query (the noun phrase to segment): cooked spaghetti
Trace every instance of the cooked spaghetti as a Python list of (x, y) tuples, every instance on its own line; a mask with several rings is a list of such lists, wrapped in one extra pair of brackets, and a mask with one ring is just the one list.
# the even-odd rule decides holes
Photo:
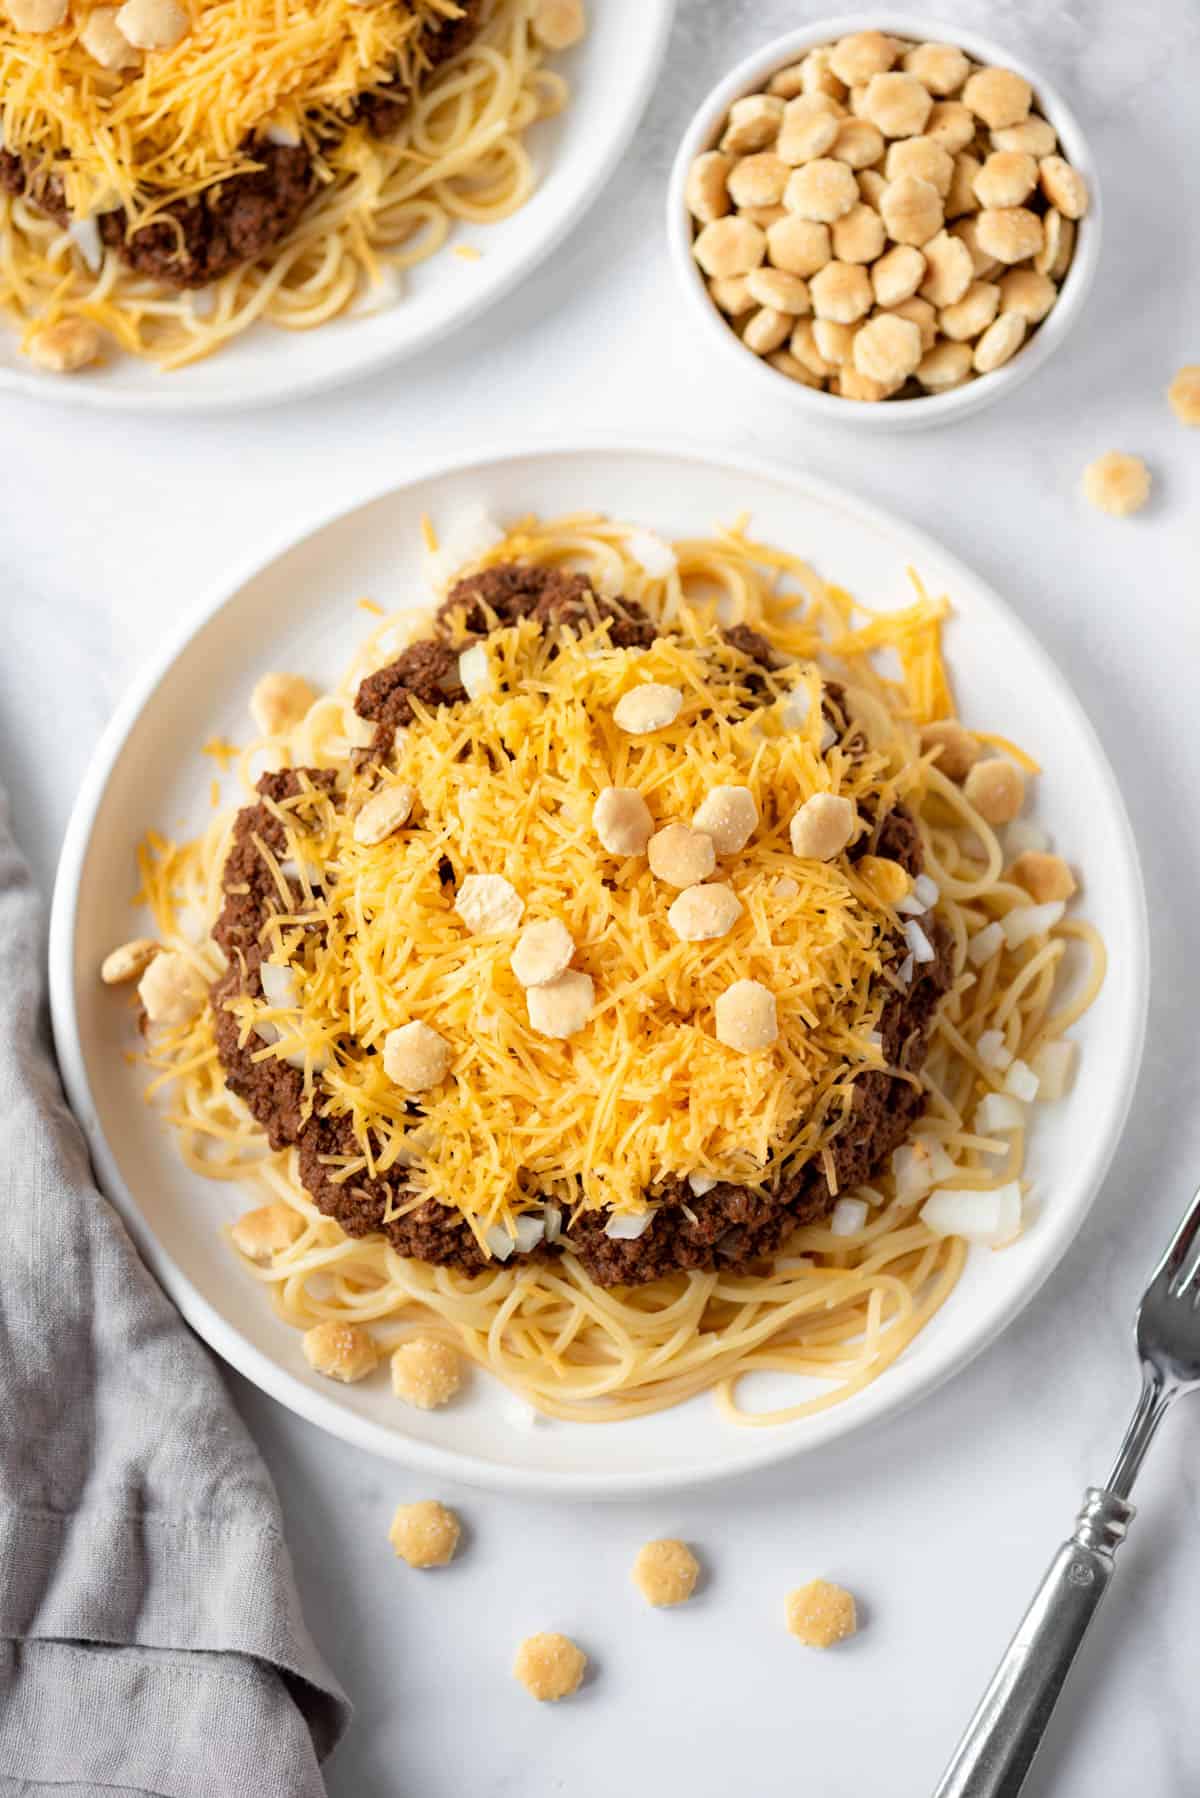
[[(1072, 1048), (1063, 1038), (1102, 982), (1105, 951), (1092, 926), (1064, 915), (1073, 881), (1023, 819), (1000, 835), (985, 815), (1015, 817), (1032, 762), (1002, 739), (958, 726), (939, 640), (949, 602), (922, 593), (901, 611), (872, 612), (789, 555), (733, 530), (673, 545), (595, 515), (519, 523), (471, 561), (428, 630), (403, 649), (412, 614), (383, 620), (336, 689), (239, 755), (248, 803), (181, 847), (152, 834), (142, 851), (142, 891), (163, 949), (141, 985), (150, 1024), (151, 1095), (167, 1103), (187, 1165), (211, 1178), (251, 1183), (276, 1207), (277, 1241), (250, 1269), (290, 1324), (357, 1323), (388, 1344), (431, 1334), (456, 1344), (542, 1412), (579, 1421), (634, 1417), (708, 1390), (741, 1423), (787, 1421), (848, 1397), (886, 1369), (953, 1290), (971, 1239), (1001, 1247), (1022, 1231), (1029, 1207), (1022, 1171), (1030, 1101), (1063, 1092)], [(633, 793), (653, 816), (650, 842), (612, 844), (596, 803), (605, 792)], [(757, 1371), (819, 1379), (784, 1409), (743, 1408), (738, 1382)], [(730, 1027), (729, 994), (753, 986), (770, 1025), (758, 1037)], [(839, 845), (808, 836), (814, 796), (846, 822)], [(720, 889), (723, 919), (695, 933), (686, 920)], [(665, 852), (705, 852), (703, 873), (678, 871)], [(711, 799), (740, 793), (738, 828)]]
[[(529, 126), (566, 105), (566, 82), (545, 64), (546, 44), (535, 28), (537, 0), (301, 0), (281, 10), (272, 0), (192, 0), (186, 13), (175, 0), (132, 0), (120, 10), (75, 0), (23, 0), (0, 23), (0, 304), (33, 350), (74, 325), (171, 370), (207, 356), (260, 320), (298, 331), (394, 301), (406, 270), (437, 252), (458, 223), (491, 224), (519, 209), (534, 191), (535, 171), (523, 139)], [(137, 7), (166, 9), (183, 35), (166, 48), (111, 50), (121, 19)]]

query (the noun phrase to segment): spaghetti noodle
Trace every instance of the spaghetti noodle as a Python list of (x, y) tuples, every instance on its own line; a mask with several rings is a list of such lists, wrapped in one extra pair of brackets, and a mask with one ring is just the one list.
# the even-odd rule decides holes
[[(1, 123), (9, 153), (65, 159), (43, 165), (64, 171), (60, 204), (40, 205), (38, 186), (0, 194), (0, 307), (20, 327), (23, 345), (64, 320), (88, 320), (125, 350), (170, 371), (208, 356), (261, 320), (291, 330), (308, 330), (340, 316), (376, 310), (394, 301), (406, 271), (441, 250), (457, 223), (493, 224), (521, 208), (537, 180), (524, 137), (532, 123), (562, 111), (569, 94), (563, 78), (548, 67), (530, 24), (532, 0), (482, 0), (479, 30), (463, 48), (431, 71), (423, 71), (411, 31), (423, 20), (453, 19), (454, 0), (388, 0), (369, 8), (342, 0), (307, 0), (300, 17), (268, 0), (199, 0), (192, 36), (176, 49), (148, 57), (145, 72), (119, 89), (73, 66), (82, 59), (72, 23), (38, 40), (0, 27)], [(173, 220), (167, 209), (257, 168), (250, 132), (269, 144), (302, 146), (311, 162), (314, 190), (283, 240), (204, 286), (177, 288), (132, 265), (86, 221), (120, 203), (130, 232)], [(376, 137), (358, 111), (358, 94), (367, 91), (404, 96), (395, 129)], [(60, 78), (48, 97), (39, 58)], [(257, 74), (244, 44), (262, 45)], [(385, 85), (389, 68), (404, 79), (398, 90)], [(305, 68), (313, 88), (295, 89)]]
[[(1090, 924), (1035, 905), (1009, 875), (1005, 844), (919, 739), (922, 727), (953, 713), (939, 636), (949, 605), (920, 591), (904, 610), (873, 613), (789, 554), (751, 540), (741, 526), (646, 553), (646, 534), (590, 514), (547, 522), (521, 520), (482, 560), (582, 570), (597, 594), (620, 594), (644, 608), (670, 643), (707, 640), (714, 614), (762, 633), (791, 666), (839, 683), (879, 790), (900, 795), (920, 827), (928, 904), (952, 947), (953, 973), (920, 1075), (926, 1105), (909, 1144), (822, 1220), (801, 1225), (778, 1254), (744, 1271), (675, 1272), (636, 1287), (599, 1286), (569, 1247), (554, 1259), (492, 1263), (475, 1273), (401, 1257), (383, 1235), (349, 1236), (304, 1191), (295, 1148), (269, 1153), (261, 1130), (227, 1089), (208, 1009), (176, 1029), (155, 1029), (148, 1058), (189, 1168), (213, 1179), (249, 1183), (295, 1218), (295, 1240), (249, 1272), (267, 1287), (281, 1316), (301, 1330), (327, 1319), (361, 1324), (389, 1346), (414, 1335), (444, 1337), (547, 1415), (588, 1422), (640, 1416), (712, 1390), (726, 1416), (746, 1425), (786, 1422), (847, 1398), (889, 1367), (951, 1293), (965, 1260), (965, 1241), (934, 1227), (930, 1190), (961, 1205), (1015, 1188), (1023, 1168), (1028, 1103), (1044, 1065), (1043, 1097), (1056, 1096), (1047, 1054), (1092, 1001), (1104, 976), (1104, 945)], [(142, 853), (142, 901), (151, 908), (159, 938), (212, 981), (222, 960), (209, 935), (220, 908), (234, 816), (223, 811), (199, 840), (178, 846), (151, 835)], [(361, 766), (361, 722), (353, 710), (360, 679), (393, 658), (412, 622), (398, 616), (381, 621), (337, 690), (317, 701), (294, 731), (254, 743), (240, 755), (241, 782), (250, 794), (263, 764), (333, 770), (352, 788)], [(583, 1159), (538, 1172), (533, 1195), (519, 1181), (474, 1220), (483, 1231), (550, 1192), (564, 1203), (636, 1210), (646, 1204), (642, 1161), (606, 1162), (614, 1137), (598, 1124)], [(841, 1086), (872, 1059), (869, 1007), (860, 1007), (846, 1040), (815, 1035)], [(789, 1374), (820, 1383), (791, 1404), (762, 1411), (742, 1404), (741, 1381), (753, 1373)], [(701, 1142), (711, 1177), (753, 1183), (756, 1161), (716, 1127)], [(765, 827), (736, 876), (745, 902), (786, 864)], [(760, 722), (732, 735), (724, 751), (768, 766), (774, 729), (769, 701)], [(779, 1115), (772, 1142), (820, 1155), (820, 1132), (804, 1135), (806, 1117)], [(310, 1084), (323, 1007), (304, 974), (303, 1030), (316, 1032), (299, 1061)], [(652, 1135), (660, 1159), (698, 1149), (692, 1124)], [(826, 923), (836, 881), (815, 900), (794, 880), (800, 914)], [(647, 968), (642, 991), (651, 1001), (642, 1047), (653, 1054), (658, 973)], [(874, 903), (847, 869), (859, 932)], [(411, 728), (417, 758), (435, 738), (433, 715)], [(550, 691), (555, 677), (541, 663), (527, 690)], [(471, 727), (459, 726), (457, 763), (469, 764)], [(363, 895), (343, 859), (335, 888)], [(478, 1205), (468, 1174), (460, 1169), (459, 1203)], [(498, 637), (499, 655), (515, 655), (521, 629)], [(559, 1078), (570, 1078), (570, 1050), (554, 1044)], [(784, 968), (794, 936), (780, 926), (777, 957)], [(339, 1058), (335, 1088), (353, 1085), (353, 1066)], [(389, 1154), (387, 1126), (370, 1124), (381, 1158)], [(606, 1164), (606, 1190), (589, 1193), (588, 1175)], [(773, 779), (782, 780), (794, 746), (783, 745)], [(653, 653), (611, 652), (633, 658), (654, 674)], [(520, 1051), (535, 1069), (541, 1051), (527, 1039)], [(786, 1066), (785, 1046), (755, 1060)], [(368, 939), (355, 949), (361, 974), (372, 951)], [(520, 698), (521, 682), (511, 670), (503, 692)], [(281, 1055), (296, 1042), (282, 1040), (257, 1055)], [(452, 1096), (437, 1116), (451, 1134)], [(369, 906), (358, 917), (365, 940), (371, 937)], [(355, 1028), (370, 1033), (365, 1000)], [(561, 680), (573, 678), (566, 645)], [(479, 962), (471, 982), (488, 984)]]

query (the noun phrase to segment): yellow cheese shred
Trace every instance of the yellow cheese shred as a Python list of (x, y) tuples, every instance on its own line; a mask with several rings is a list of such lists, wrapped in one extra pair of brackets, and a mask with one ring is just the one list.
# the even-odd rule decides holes
[(60, 179), (69, 211), (78, 219), (122, 204), (135, 224), (145, 222), (164, 201), (191, 195), (255, 165), (246, 141), (268, 126), (317, 150), (331, 126), (345, 125), (357, 96), (397, 77), (409, 83), (426, 62), (419, 41), (422, 26), (459, 15), (456, 0), (383, 0), (373, 6), (342, 0), (189, 0), (189, 30), (173, 49), (145, 52), (136, 69), (109, 73), (86, 51), (80, 35), (93, 8), (88, 0), (74, 0), (62, 25), (46, 34), (20, 31), (0, 12), (0, 124), (5, 148)]
[[(387, 768), (356, 772), (341, 808), (314, 791), (277, 808), (296, 867), (326, 869), (324, 896), (269, 920), (264, 939), (274, 961), (290, 961), (300, 1004), (291, 1021), (249, 997), (236, 1002), (247, 1039), (257, 1020), (283, 1032), (259, 1057), (306, 1055), (311, 1105), (351, 1121), (361, 1153), (334, 1178), (404, 1168), (404, 1183), (462, 1213), (483, 1231), (552, 1196), (568, 1206), (641, 1212), (662, 1181), (695, 1172), (760, 1186), (826, 1147), (844, 1118), (856, 1072), (884, 1065), (876, 1034), (892, 968), (906, 953), (898, 919), (844, 857), (829, 865), (793, 856), (787, 831), (795, 809), (816, 791), (852, 798), (865, 835), (902, 792), (887, 753), (821, 747), (825, 720), (818, 702), (801, 728), (785, 729), (782, 702), (798, 681), (820, 692), (812, 666), (781, 673), (771, 710), (745, 706), (745, 662), (701, 610), (683, 607), (674, 634), (643, 650), (612, 650), (605, 631), (543, 636), (528, 620), (488, 638), (489, 690), (476, 700), (416, 717)], [(675, 891), (653, 877), (646, 858), (616, 859), (603, 851), (590, 821), (597, 794), (608, 785), (637, 787), (659, 825), (691, 818), (714, 785), (749, 786), (761, 821), (744, 850), (722, 859), (716, 873), (742, 900), (742, 917), (722, 940), (681, 943), (666, 920)], [(511, 971), (514, 931), (473, 936), (455, 910), (455, 890), (469, 874), (503, 875), (524, 902), (523, 923), (559, 918), (577, 944), (574, 966), (592, 976), (596, 1002), (586, 1028), (562, 1042), (531, 1028), (525, 993)], [(451, 1074), (411, 1115), (384, 1072), (382, 1050), (388, 1031), (419, 1019), (452, 1045)], [(713, 1007), (726, 987), (744, 977), (762, 981), (777, 997), (780, 1039), (769, 1053), (742, 1055), (716, 1040)], [(648, 738), (624, 735), (612, 718), (620, 695), (645, 680), (676, 686), (685, 697), (676, 723)], [(353, 816), (378, 783), (409, 785), (417, 796), (410, 824), (372, 848), (354, 842)]]

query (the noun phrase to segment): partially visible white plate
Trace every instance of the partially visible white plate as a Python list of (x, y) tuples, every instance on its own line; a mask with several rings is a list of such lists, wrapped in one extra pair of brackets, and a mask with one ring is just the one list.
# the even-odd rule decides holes
[[(653, 90), (665, 52), (676, 0), (598, 0), (589, 7), (589, 32), (579, 47), (553, 61), (571, 83), (572, 99), (562, 116), (533, 126), (526, 139), (538, 172), (538, 187), (524, 208), (494, 226), (461, 226), (441, 252), (407, 274), (403, 296), (380, 312), (340, 318), (311, 331), (295, 332), (259, 325), (210, 359), (166, 375), (136, 358), (115, 355), (104, 369), (67, 378), (38, 374), (19, 353), (13, 330), (0, 319), (0, 389), (89, 408), (177, 412), (250, 408), (344, 385), (420, 352), (493, 307), (559, 243), (599, 194), (623, 154)], [(482, 254), (472, 262), (452, 254), (454, 243), (474, 244)]]
[[(1147, 996), (1148, 921), (1133, 841), (1113, 775), (1071, 688), (1023, 626), (982, 581), (918, 531), (815, 479), (758, 463), (721, 464), (674, 448), (594, 446), (533, 448), (439, 469), (319, 525), (306, 538), (263, 554), (208, 599), (135, 685), (101, 742), (70, 821), (56, 888), (51, 931), (51, 992), (55, 1033), (67, 1088), (101, 1178), (154, 1270), (193, 1327), (243, 1374), (301, 1415), (353, 1443), (444, 1476), (519, 1490), (611, 1497), (716, 1479), (817, 1447), (900, 1409), (963, 1366), (1027, 1304), (1074, 1237), (1105, 1173), (1129, 1105), (1141, 1052)], [(277, 1320), (219, 1232), (245, 1205), (238, 1191), (189, 1175), (141, 1094), (145, 1076), (125, 1063), (131, 1013), (96, 977), (103, 953), (131, 934), (135, 846), (151, 823), (177, 832), (209, 819), (209, 776), (198, 747), (217, 730), (244, 739), (249, 690), (260, 671), (283, 666), (328, 682), (369, 623), (355, 602), (368, 593), (389, 609), (421, 599), (420, 515), (443, 521), (481, 504), (499, 517), (594, 508), (637, 520), (666, 535), (698, 535), (748, 509), (755, 534), (793, 548), (868, 603), (886, 608), (907, 602), (909, 565), (955, 604), (947, 642), (963, 715), (1022, 742), (1042, 763), (1036, 813), (1083, 874), (1086, 911), (1104, 933), (1112, 959), (1103, 992), (1076, 1032), (1083, 1052), (1075, 1092), (1037, 1117), (1028, 1164), (1039, 1203), (1031, 1229), (1003, 1253), (975, 1249), (951, 1301), (880, 1380), (845, 1404), (783, 1429), (743, 1429), (722, 1422), (709, 1398), (633, 1423), (588, 1425), (522, 1421), (522, 1408), (485, 1376), (475, 1377), (468, 1400), (433, 1414), (399, 1406), (383, 1379), (336, 1388), (306, 1368), (296, 1332)], [(755, 1396), (780, 1404), (796, 1397), (795, 1383), (774, 1381)]]

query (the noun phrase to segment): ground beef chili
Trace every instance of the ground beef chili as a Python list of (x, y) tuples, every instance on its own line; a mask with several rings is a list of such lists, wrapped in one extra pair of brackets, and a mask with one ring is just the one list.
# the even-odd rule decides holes
[[(460, 0), (460, 16), (432, 21), (425, 27), (422, 36), (422, 49), (429, 69), (435, 69), (467, 47), (479, 29), (482, 0)], [(398, 129), (408, 111), (410, 93), (396, 81), (362, 96), (356, 105), (355, 116), (361, 118), (373, 135), (387, 138)]]
[[(266, 1128), (273, 1150), (296, 1142), (302, 1126), (303, 1076), (279, 1059), (253, 1060), (254, 1050), (262, 1045), (252, 1036), (245, 1045), (240, 1044), (241, 1026), (226, 1001), (241, 995), (261, 997), (262, 923), (281, 904), (277, 884), (255, 840), (263, 842), (277, 858), (286, 854), (286, 836), (275, 811), (265, 802), (240, 810), (223, 876), (224, 903), (212, 935), (228, 959), (228, 968), (211, 992), (216, 1041), (229, 1089), (245, 1101), (255, 1118)], [(333, 793), (335, 777), (331, 770), (283, 770), (261, 776), (257, 792), (277, 806), (296, 798), (302, 790), (301, 774), (318, 790)], [(299, 883), (288, 880), (297, 907), (303, 902)]]
[(414, 703), (430, 711), (460, 701), (466, 696), (458, 674), (459, 651), (448, 644), (434, 639), (422, 639), (413, 644), (395, 661), (361, 681), (354, 706), (359, 715), (377, 726), (377, 745), (386, 754), (396, 729), (409, 726), (415, 718)]
[[(130, 233), (124, 211), (117, 209), (98, 215), (102, 242), (117, 249), (131, 269), (166, 285), (184, 289), (200, 288), (267, 254), (292, 230), (318, 186), (312, 155), (307, 147), (256, 141), (244, 146), (259, 166), (236, 175), (196, 195), (170, 203), (148, 224)], [(67, 221), (62, 185), (56, 175), (32, 171), (20, 156), (0, 148), (0, 188), (27, 197), (56, 220)], [(478, 31), (481, 0), (464, 0), (460, 16), (438, 20), (426, 27), (421, 41), (428, 67), (435, 68), (465, 47)], [(374, 136), (388, 136), (398, 128), (409, 106), (409, 92), (397, 87), (362, 95), (353, 117), (361, 119)]]
[[(397, 1182), (367, 1177), (341, 1183), (333, 1178), (337, 1164), (361, 1152), (349, 1119), (304, 1114), (303, 1076), (276, 1059), (253, 1060), (255, 1042), (239, 1045), (240, 1026), (226, 1003), (236, 995), (261, 996), (261, 925), (280, 897), (254, 838), (278, 854), (284, 850), (284, 832), (266, 800), (278, 805), (297, 796), (304, 777), (329, 792), (334, 778), (328, 771), (288, 771), (264, 776), (257, 787), (263, 799), (240, 812), (224, 874), (225, 904), (213, 934), (231, 964), (212, 992), (217, 1044), (229, 1089), (242, 1098), (275, 1147), (297, 1146), (301, 1180), (319, 1208), (353, 1236), (382, 1232), (401, 1255), (474, 1273), (489, 1264), (466, 1223), (434, 1200), (403, 1216), (388, 1216), (410, 1196)], [(677, 1270), (743, 1270), (777, 1251), (796, 1226), (825, 1217), (835, 1200), (822, 1166), (809, 1162), (767, 1195), (725, 1181), (699, 1196), (682, 1180), (657, 1193), (653, 1224), (634, 1242), (608, 1238), (602, 1213), (581, 1214), (570, 1226), (570, 1245), (591, 1277), (603, 1286), (641, 1284)], [(436, 636), (419, 641), (360, 685), (356, 709), (377, 726), (377, 747), (390, 748), (394, 731), (411, 722), (413, 700), (431, 709), (463, 699), (456, 663), (464, 629), (475, 636), (525, 617), (592, 626), (602, 618), (631, 647), (653, 642), (655, 630), (644, 610), (629, 601), (601, 599), (581, 576), (511, 564), (493, 568), (458, 583), (439, 612)], [(922, 1090), (899, 1074), (872, 1070), (856, 1078), (854, 1108), (830, 1148), (836, 1187), (846, 1191), (879, 1171), (924, 1108)], [(949, 933), (930, 925), (935, 960), (917, 967), (908, 990), (890, 999), (882, 1015), (883, 1053), (890, 1066), (915, 1076), (923, 1065), (936, 1009), (952, 978)], [(876, 821), (850, 853), (890, 856), (915, 876), (921, 869), (920, 834), (910, 814), (898, 806)], [(766, 693), (765, 672), (780, 665), (769, 643), (744, 629), (729, 635)], [(827, 689), (827, 711), (843, 724), (837, 687)], [(559, 1245), (544, 1245), (534, 1254), (555, 1256)]]
[[(210, 991), (216, 1042), (228, 1089), (244, 1102), (275, 1150), (297, 1146), (301, 1179), (321, 1210), (336, 1219), (349, 1235), (367, 1235), (383, 1228), (401, 1254), (469, 1269), (485, 1263), (472, 1234), (457, 1215), (434, 1203), (384, 1226), (381, 1218), (398, 1197), (397, 1187), (378, 1179), (359, 1184), (334, 1182), (330, 1158), (343, 1159), (359, 1152), (349, 1119), (305, 1115), (304, 1074), (277, 1058), (254, 1059), (261, 1042), (253, 1036), (241, 1043), (242, 1026), (228, 1001), (241, 996), (261, 997), (262, 924), (281, 904), (276, 881), (258, 847), (260, 841), (278, 858), (286, 853), (286, 837), (276, 813), (266, 801), (279, 805), (298, 796), (305, 780), (324, 792), (334, 791), (334, 772), (303, 768), (262, 775), (256, 787), (263, 799), (239, 812), (223, 876), (224, 903), (213, 934), (230, 965)], [(289, 881), (296, 909), (303, 903), (299, 884)]]
[[(684, 1181), (666, 1196), (647, 1232), (632, 1242), (606, 1237), (603, 1213), (582, 1213), (571, 1225), (571, 1244), (588, 1273), (601, 1286), (645, 1283), (676, 1270), (723, 1269), (737, 1273), (777, 1251), (795, 1228), (826, 1216), (835, 1200), (821, 1169), (809, 1163), (769, 1197), (724, 1181), (702, 1196), (693, 1195)], [(830, 1147), (839, 1191), (847, 1191), (879, 1170), (904, 1139), (925, 1106), (921, 1089), (890, 1073), (869, 1072), (857, 1078), (851, 1119)], [(920, 967), (905, 997), (890, 1004), (883, 1016), (884, 1053), (896, 1064), (915, 1074), (924, 1061), (933, 1014), (951, 976), (950, 941), (943, 933), (936, 943), (937, 959)]]
[(655, 628), (642, 608), (627, 600), (606, 600), (596, 595), (584, 577), (529, 565), (505, 564), (487, 570), (456, 583), (439, 609), (435, 623), (438, 635), (416, 641), (397, 659), (361, 682), (355, 702), (357, 713), (377, 727), (369, 754), (377, 757), (389, 753), (396, 729), (408, 726), (414, 720), (414, 703), (430, 711), (465, 698), (458, 673), (458, 657), (465, 643), (529, 617), (541, 625), (564, 624), (587, 630), (608, 622), (610, 639), (616, 647), (648, 647), (654, 640)]
[(505, 563), (459, 581), (450, 591), (436, 618), (441, 633), (453, 632), (458, 625), (469, 637), (484, 635), (494, 627), (507, 627), (529, 617), (542, 626), (562, 624), (584, 630), (608, 623), (610, 640), (615, 648), (650, 647), (657, 633), (651, 620), (639, 604), (623, 599), (609, 599), (596, 595), (586, 577), (555, 569)]
[(744, 665), (738, 669), (738, 677), (753, 701), (759, 704), (768, 702), (771, 696), (769, 683), (763, 671), (777, 671), (782, 665), (782, 661), (766, 638), (745, 624), (726, 628), (722, 633), (727, 644), (744, 659)]
[(204, 287), (241, 265), (257, 260), (283, 239), (297, 222), (316, 186), (311, 153), (303, 146), (256, 144), (251, 152), (261, 167), (236, 176), (193, 197), (172, 203), (160, 218), (129, 235), (122, 212), (109, 212), (99, 220), (103, 242), (117, 248), (133, 270), (174, 287), (189, 288)]
[[(125, 215), (120, 209), (99, 214), (98, 225), (103, 243), (119, 250), (126, 263), (139, 273), (180, 289), (201, 287), (266, 253), (293, 228), (315, 188), (311, 154), (304, 147), (259, 143), (249, 150), (260, 167), (237, 175), (197, 195), (170, 204), (151, 223), (132, 233), (127, 232)], [(54, 219), (65, 223), (68, 216), (61, 182), (57, 176), (33, 177), (20, 157), (0, 150), (0, 184), (12, 193), (24, 194)]]

